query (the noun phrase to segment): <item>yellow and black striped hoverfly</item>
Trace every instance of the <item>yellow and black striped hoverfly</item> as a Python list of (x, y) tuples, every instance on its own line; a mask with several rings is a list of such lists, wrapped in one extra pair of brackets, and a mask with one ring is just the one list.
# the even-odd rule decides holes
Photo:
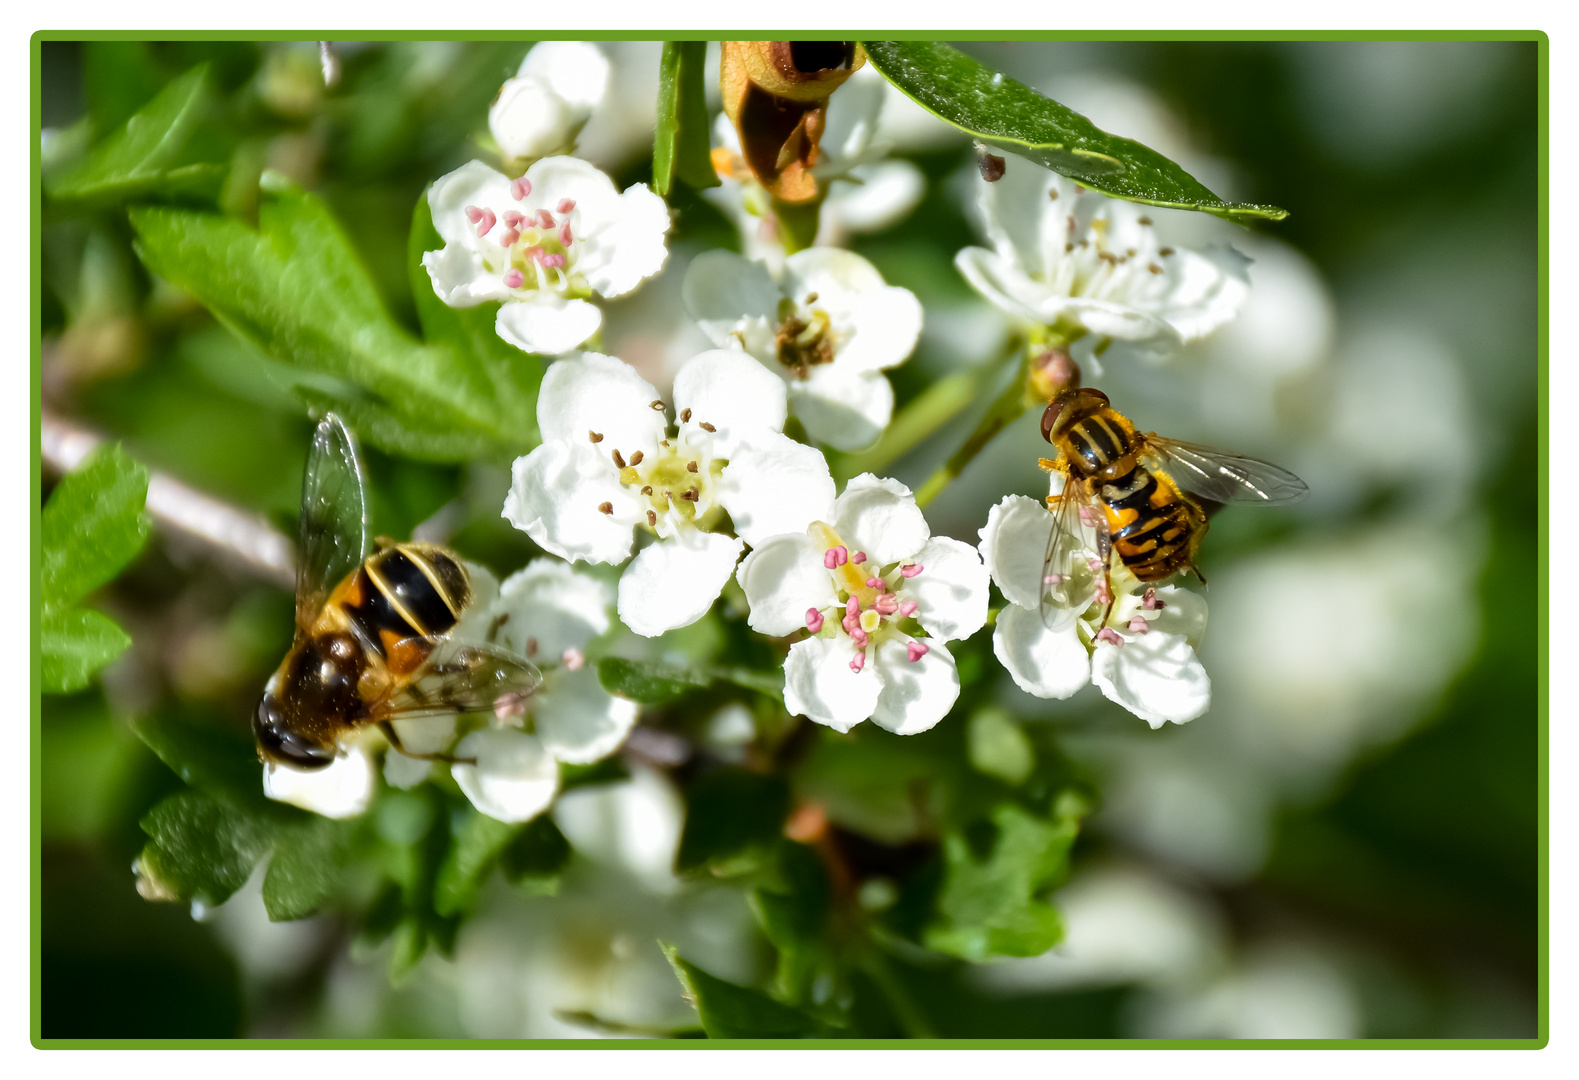
[(1267, 462), (1208, 447), (1138, 432), (1132, 422), (1113, 408), (1104, 392), (1079, 386), (1077, 381), (1054, 396), (1042, 417), (1042, 437), (1058, 451), (1056, 458), (1039, 461), (1044, 470), (1064, 476), (1063, 491), (1046, 499), (1054, 517), (1043, 563), (1042, 619), (1053, 628), (1069, 624), (1094, 599), (1108, 606), (1098, 626), (1105, 626), (1114, 601), (1111, 580), (1114, 556), (1139, 583), (1156, 584), (1179, 572), (1192, 572), (1205, 583), (1195, 560), (1211, 514), (1224, 504), (1289, 505), (1308, 495), (1307, 485), (1291, 472)]
[(266, 764), (308, 771), (327, 767), (342, 753), (341, 741), (371, 726), (379, 727), (397, 751), (422, 759), (454, 760), (442, 754), (418, 753), (404, 748), (392, 721), (512, 708), (538, 689), (542, 674), (529, 662), (489, 644), (457, 640), (453, 633), (462, 616), (480, 600), (464, 563), (454, 552), (436, 544), (376, 539), (369, 555), (365, 476), (353, 434), (332, 412), (317, 427), (307, 462), (299, 521), (294, 643), (263, 691), (252, 722), (260, 757)]

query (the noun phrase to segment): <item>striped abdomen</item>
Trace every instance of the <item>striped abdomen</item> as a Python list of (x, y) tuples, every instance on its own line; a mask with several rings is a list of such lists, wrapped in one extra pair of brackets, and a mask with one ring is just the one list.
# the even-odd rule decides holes
[(1207, 527), (1204, 514), (1180, 495), (1173, 483), (1132, 462), (1126, 473), (1100, 483), (1097, 490), (1115, 552), (1137, 579), (1143, 582), (1158, 582), (1191, 565), (1192, 550)]
[(467, 575), (454, 558), (437, 546), (422, 544), (396, 544), (373, 555), (336, 588), (327, 607), (338, 606), (359, 637), (381, 656), (395, 677), (410, 675), (420, 667), (432, 650), (432, 636), (450, 632), (471, 598)]

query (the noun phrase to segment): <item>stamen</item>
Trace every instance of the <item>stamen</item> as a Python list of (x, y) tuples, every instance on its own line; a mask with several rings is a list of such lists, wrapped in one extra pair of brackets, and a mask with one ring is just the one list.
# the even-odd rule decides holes
[(576, 204), (575, 200), (566, 198), (560, 200), (556, 207), (557, 212), (561, 214), (568, 214), (575, 208)]
[(866, 658), (864, 652), (858, 652), (849, 664), (850, 669), (854, 672), (858, 673), (862, 671), (864, 667)]
[(1163, 610), (1166, 606), (1166, 602), (1157, 597), (1155, 587), (1149, 587), (1143, 597), (1141, 607), (1147, 610)]
[(539, 641), (534, 637), (528, 637), (526, 644), (526, 657), (531, 658), (536, 656), (539, 650)]
[(518, 201), (522, 200), (529, 196), (532, 190), (531, 182), (524, 176), (512, 181), (510, 190), (513, 197)]
[(464, 208), (464, 213), (469, 222), (475, 225), (480, 222), (483, 216), (483, 212), (480, 208), (470, 205)]
[(513, 228), (507, 228), (506, 232), (502, 234), (500, 241), (501, 245), (506, 248), (510, 248), (514, 246), (520, 238), (520, 232)]
[(850, 557), (850, 562), (858, 565), (864, 563), (868, 557), (864, 551), (858, 551)]
[(584, 666), (586, 657), (583, 652), (576, 648), (567, 648), (562, 655), (562, 662), (567, 670), (575, 671)]
[(563, 268), (566, 264), (566, 257), (562, 254), (548, 254), (541, 257), (541, 265), (548, 269), (556, 269)]
[(600, 503), (598, 508), (600, 512), (606, 515), (612, 515), (613, 511), (612, 503), (607, 501)]
[(907, 644), (907, 658), (909, 662), (913, 663), (918, 661), (930, 651), (928, 646), (918, 641), (912, 641)]
[(1153, 224), (1152, 219), (1148, 216), (1142, 215), (1137, 219), (1139, 224), (1143, 226), (1149, 226)]
[(1171, 247), (1164, 247), (1159, 250), (1158, 254), (1163, 257), (1169, 257), (1175, 254), (1175, 249)]
[(808, 608), (805, 617), (806, 626), (809, 631), (814, 634), (820, 633), (825, 622), (825, 618), (822, 613), (815, 608)]
[(602, 433), (589, 430), (589, 437), (591, 442), (595, 444), (601, 442), (604, 437)]
[(1122, 648), (1126, 643), (1122, 637), (1110, 628), (1105, 627), (1098, 632), (1094, 639), (1096, 643), (1108, 642), (1118, 648)]
[(626, 467), (626, 463), (623, 457), (616, 447), (612, 452), (612, 458), (617, 467), (618, 468), (623, 469)]
[(544, 249), (539, 245), (532, 245), (524, 250), (523, 255), (526, 261), (540, 264), (545, 256)]
[(716, 427), (710, 423), (705, 421), (703, 421), (698, 424), (702, 429), (710, 433), (716, 433)]
[(512, 693), (503, 695), (495, 701), (494, 710), (495, 715), (498, 720), (507, 722), (524, 716), (526, 710), (525, 705), (525, 699), (517, 694)]
[(1149, 632), (1150, 628), (1149, 624), (1143, 616), (1137, 614), (1128, 622), (1128, 629), (1133, 633), (1144, 635)]
[(910, 563), (901, 567), (900, 571), (903, 577), (907, 579), (913, 578), (923, 572), (924, 566), (919, 563)]
[(896, 594), (890, 593), (883, 593), (874, 600), (874, 609), (882, 615), (891, 616), (899, 610), (900, 602)]
[(537, 228), (545, 230), (552, 230), (555, 226), (555, 222), (551, 214), (545, 209), (541, 209), (537, 211), (534, 219)]
[(573, 241), (573, 236), (570, 224), (567, 222), (561, 226), (558, 235), (561, 243), (567, 247), (571, 245)]
[(645, 496), (651, 496), (654, 491), (653, 487), (650, 485), (646, 485), (641, 490), (641, 494)]
[(1113, 595), (1106, 581), (1098, 579), (1095, 587), (1094, 600), (1100, 604), (1110, 604), (1113, 600)]
[(634, 451), (628, 463), (632, 466), (638, 465), (643, 461), (644, 455), (643, 451), (639, 450)]
[(1093, 573), (1101, 573), (1103, 568), (1102, 561), (1095, 558), (1091, 558), (1087, 560), (1088, 569)]
[(859, 601), (857, 597), (852, 596), (848, 598), (846, 605), (846, 611), (847, 615), (853, 618), (859, 616), (861, 610)]
[(848, 560), (848, 550), (842, 545), (828, 549), (825, 553), (824, 560), (825, 568), (831, 570), (845, 564)]
[(649, 526), (654, 527), (656, 526), (657, 516), (653, 510), (647, 510), (647, 517)]
[(513, 210), (507, 210), (502, 214), (501, 219), (508, 226), (518, 229), (526, 224), (526, 218), (519, 211)]
[(864, 650), (870, 644), (870, 638), (866, 631), (857, 626), (849, 632), (852, 640), (858, 649)]
[(699, 501), (699, 490), (695, 486), (682, 493), (680, 497), (685, 500), (695, 503)]
[(1064, 574), (1053, 573), (1045, 576), (1043, 580), (1044, 584), (1053, 585), (1061, 584), (1066, 579)]
[(886, 590), (886, 582), (880, 577), (875, 576), (866, 579), (864, 583), (866, 587), (876, 589), (880, 591)]
[(699, 467), (697, 461), (689, 461), (687, 464), (687, 471), (691, 473), (697, 473)]
[(497, 223), (497, 218), (493, 211), (489, 209), (483, 209), (481, 213), (481, 219), (477, 224), (477, 235), (480, 237), (485, 237)]
[(682, 410), (679, 417), (681, 422), (689, 422), (691, 418), (692, 412), (691, 408), (687, 408)]
[(506, 272), (503, 278), (503, 281), (507, 288), (516, 289), (521, 288), (524, 283), (524, 274), (519, 270), (513, 268)]
[(898, 614), (902, 617), (910, 617), (917, 609), (919, 604), (915, 601), (906, 601), (899, 605)]
[(1163, 273), (1163, 268), (1154, 262), (1148, 264), (1148, 268), (1149, 272), (1155, 275), (1159, 275)]

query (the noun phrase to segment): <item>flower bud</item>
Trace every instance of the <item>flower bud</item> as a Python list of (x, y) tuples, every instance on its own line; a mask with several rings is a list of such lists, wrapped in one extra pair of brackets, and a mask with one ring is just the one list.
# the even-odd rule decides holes
[(489, 110), (489, 128), (504, 157), (519, 162), (570, 150), (580, 132), (605, 95), (610, 72), (609, 60), (595, 46), (581, 41), (541, 42), (528, 53), (516, 76), (506, 81)]

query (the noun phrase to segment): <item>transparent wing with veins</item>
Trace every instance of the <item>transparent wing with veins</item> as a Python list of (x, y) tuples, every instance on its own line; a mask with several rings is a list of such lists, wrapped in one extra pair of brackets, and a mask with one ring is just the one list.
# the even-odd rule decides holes
[(366, 554), (369, 528), (365, 477), (355, 437), (337, 415), (326, 414), (315, 431), (306, 464), (298, 525), (296, 603), (296, 628), (299, 635), (311, 625), (334, 586), (362, 562)]
[(1142, 438), (1141, 459), (1147, 466), (1160, 468), (1186, 493), (1217, 503), (1288, 505), (1302, 501), (1308, 494), (1308, 486), (1291, 472), (1271, 463), (1207, 446), (1179, 441), (1148, 434)]
[(395, 694), (377, 713), (382, 719), (401, 720), (469, 713), (492, 712), (501, 716), (517, 714), (542, 684), (542, 673), (529, 661), (497, 646), (438, 637), (429, 661), (417, 678)]
[(1082, 485), (1066, 478), (1063, 492), (1050, 498), (1050, 528), (1043, 561), (1039, 612), (1043, 623), (1049, 630), (1060, 631), (1072, 626), (1095, 596), (1097, 575), (1090, 566), (1104, 545), (1097, 533), (1103, 530), (1101, 515), (1094, 512)]

